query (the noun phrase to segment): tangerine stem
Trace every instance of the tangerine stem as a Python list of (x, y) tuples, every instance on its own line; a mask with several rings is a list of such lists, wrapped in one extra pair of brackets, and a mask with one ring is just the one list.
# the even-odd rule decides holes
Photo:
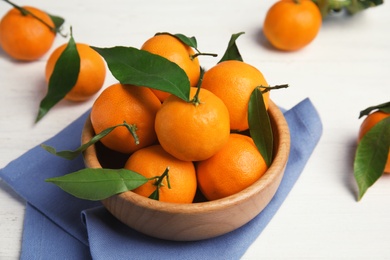
[(168, 187), (169, 189), (171, 188), (169, 178), (169, 174), (168, 174), (170, 169), (169, 165), (165, 170), (161, 176), (154, 177), (152, 178), (157, 179), (154, 185), (158, 186), (156, 187), (158, 188), (164, 184), (162, 182), (165, 177), (167, 178)]
[(282, 84), (282, 85), (266, 86), (258, 86), (258, 88), (262, 91), (260, 92), (265, 93), (271, 91), (271, 90), (276, 89), (288, 88), (290, 86), (287, 84)]
[(201, 86), (203, 79), (204, 74), (204, 70), (201, 66), (200, 71), (200, 75), (199, 80), (196, 87), (197, 89), (197, 90), (194, 96), (190, 102), (191, 102), (196, 106), (198, 106), (200, 103), (199, 97), (199, 93), (201, 88)]
[(8, 0), (2, 0), (4, 1), (11, 5), (15, 8), (20, 11), (23, 16), (31, 15), (31, 16), (39, 21), (49, 28), (52, 31), (56, 33), (58, 33), (63, 36), (57, 28), (51, 26), (40, 18), (26, 9), (17, 5), (12, 2)]
[(193, 55), (190, 55), (191, 60), (194, 60), (196, 57), (201, 56), (208, 56), (217, 57), (218, 55), (219, 54), (209, 53), (203, 53), (198, 51), (198, 52)]
[(124, 121), (123, 124), (130, 132), (133, 137), (135, 141), (135, 144), (138, 145), (139, 143), (139, 138), (136, 132), (138, 130), (136, 124), (129, 124)]

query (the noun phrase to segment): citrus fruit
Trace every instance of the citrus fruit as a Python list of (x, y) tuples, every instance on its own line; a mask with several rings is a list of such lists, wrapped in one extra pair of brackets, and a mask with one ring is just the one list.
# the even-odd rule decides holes
[[(368, 115), (363, 121), (360, 127), (358, 137), (359, 142), (367, 132), (375, 125), (380, 121), (385, 118), (390, 116), (390, 114), (382, 111), (377, 111)], [(389, 173), (390, 173), (390, 153), (389, 151), (388, 157), (384, 171), (384, 172)]]
[[(193, 58), (192, 57), (195, 53), (193, 49), (175, 37), (171, 35), (167, 34), (158, 34), (149, 39), (142, 45), (141, 50), (144, 50), (154, 54), (159, 55), (177, 64), (180, 68), (184, 70), (188, 77), (190, 82), (190, 86), (194, 87), (197, 85), (200, 75), (200, 66), (199, 61), (197, 57)], [(159, 90), (152, 89), (153, 92), (158, 96), (161, 101), (165, 100), (170, 94)]]
[(251, 138), (245, 135), (234, 133), (232, 132), (226, 145), (212, 157), (203, 161), (197, 162), (196, 166), (199, 189), (208, 200), (215, 200), (229, 196), (241, 191), (254, 183), (265, 173), (268, 168), (262, 156)]
[(273, 5), (268, 11), (265, 18), (263, 26), (263, 32), (265, 36), (272, 45), (278, 49), (286, 51), (294, 51), (304, 47), (314, 40), (320, 30), (322, 22), (322, 17), (319, 9), (315, 3), (311, 0), (280, 0)]
[[(250, 97), (254, 89), (259, 86), (269, 86), (263, 75), (258, 69), (247, 63), (235, 60), (229, 60), (217, 64), (205, 72), (202, 82), (201, 87), (212, 92), (220, 98), (228, 108), (230, 116), (230, 126), (231, 130), (243, 131), (249, 128), (248, 121), (248, 106)], [(266, 107), (268, 109), (269, 92), (265, 92), (263, 96)]]
[[(215, 95), (209, 91), (201, 88), (197, 97), (198, 101), (187, 102), (173, 95), (169, 96), (163, 103), (156, 116), (155, 128), (158, 139), (162, 147), (169, 153), (179, 159), (186, 161), (195, 161), (207, 159), (217, 152), (227, 141), (230, 133), (229, 124), (229, 113), (224, 103)], [(194, 96), (198, 88), (190, 88), (190, 97)]]
[(28, 6), (22, 8), (24, 8), (46, 23), (46, 25), (37, 19), (30, 14), (24, 14), (16, 8), (13, 8), (4, 15), (0, 23), (0, 44), (3, 50), (14, 59), (24, 61), (33, 61), (43, 56), (51, 47), (57, 34), (47, 26), (48, 25), (54, 29), (54, 24), (49, 15), (42, 11), (36, 8)]
[[(71, 90), (65, 97), (65, 99), (73, 101), (83, 101), (88, 99), (99, 91), (102, 87), (104, 83), (106, 74), (106, 68), (105, 63), (103, 59), (96, 51), (91, 48), (86, 44), (80, 43), (76, 43), (77, 51), (80, 57), (80, 69), (77, 81)], [(53, 51), (48, 60), (46, 64), (45, 73), (46, 81), (49, 82), (50, 77), (52, 74), (57, 61), (65, 49), (68, 44), (63, 44)]]
[[(135, 152), (130, 156), (125, 165), (125, 168), (136, 172), (148, 178), (162, 175), (168, 166), (169, 168), (169, 173), (170, 188), (168, 187), (167, 178), (164, 178), (159, 190), (159, 201), (179, 203), (192, 203), (197, 189), (197, 182), (194, 164), (191, 162), (182, 161), (169, 154), (159, 145), (153, 145), (141, 149)], [(133, 190), (133, 192), (143, 196), (148, 197), (156, 190), (156, 180), (150, 180), (145, 184)]]
[(124, 85), (117, 83), (106, 88), (98, 97), (93, 104), (90, 116), (91, 122), (95, 133), (97, 134), (106, 129), (125, 122), (130, 125), (132, 125), (139, 140), (138, 145), (131, 133), (127, 128), (122, 126), (116, 128), (106, 136), (101, 139), (102, 144), (115, 151), (128, 154), (147, 146), (154, 144), (157, 139), (154, 129), (154, 124), (156, 113), (162, 104), (149, 88), (130, 85)]

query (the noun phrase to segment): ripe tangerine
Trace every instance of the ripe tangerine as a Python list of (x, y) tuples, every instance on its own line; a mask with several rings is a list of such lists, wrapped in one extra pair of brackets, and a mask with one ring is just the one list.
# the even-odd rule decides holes
[(55, 26), (49, 15), (42, 11), (36, 8), (28, 6), (24, 6), (23, 8), (43, 21), (40, 21), (31, 15), (22, 13), (19, 9), (14, 8), (5, 14), (0, 22), (0, 44), (4, 51), (14, 59), (24, 61), (33, 61), (43, 56), (51, 47), (54, 41), (56, 35), (55, 31), (48, 27), (54, 28)]

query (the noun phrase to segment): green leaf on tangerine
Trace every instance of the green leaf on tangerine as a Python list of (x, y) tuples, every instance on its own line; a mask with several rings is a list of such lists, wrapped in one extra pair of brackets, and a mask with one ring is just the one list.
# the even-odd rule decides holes
[(37, 122), (45, 116), (51, 108), (64, 98), (69, 91), (73, 88), (77, 81), (80, 68), (80, 58), (76, 46), (76, 44), (72, 35), (65, 49), (60, 56), (57, 61), (51, 76), (49, 80), (48, 91), (46, 95), (40, 103), (38, 114), (36, 121)]
[(195, 37), (189, 37), (183, 34), (177, 33), (179, 34), (173, 34), (166, 32), (161, 32), (154, 34), (156, 35), (167, 34), (172, 36), (178, 39), (188, 46), (193, 48), (199, 52), (197, 49), (197, 41)]
[(359, 117), (360, 118), (364, 116), (369, 115), (372, 111), (377, 110), (378, 110), (382, 111), (386, 113), (390, 113), (390, 102), (386, 102), (378, 105), (369, 107), (365, 109), (360, 112)]
[(243, 61), (243, 59), (240, 53), (236, 44), (236, 41), (239, 36), (243, 34), (244, 34), (244, 32), (240, 32), (240, 33), (233, 34), (231, 37), (226, 50), (223, 56), (219, 62), (218, 63), (229, 60), (234, 60)]
[(50, 15), (52, 14), (47, 13), (53, 22), (55, 26), (55, 28), (54, 28), (56, 32), (59, 32), (61, 28), (65, 21), (63, 18), (55, 15)]
[(255, 88), (250, 97), (248, 112), (248, 119), (250, 134), (259, 151), (263, 157), (267, 165), (270, 166), (272, 161), (273, 149), (273, 136), (272, 129), (269, 116), (267, 111), (265, 105), (262, 93), (260, 88)]
[(148, 198), (156, 200), (159, 200), (159, 188), (157, 187), (150, 195)]
[(118, 47), (107, 48), (91, 47), (99, 53), (105, 59), (112, 74), (121, 84), (129, 84), (139, 86), (144, 86), (170, 93), (186, 101), (189, 101), (190, 83), (186, 73), (175, 63), (161, 56), (153, 54), (149, 52), (130, 47), (116, 46)]
[(46, 182), (50, 182), (56, 185), (66, 192), (78, 198), (83, 199), (96, 201), (97, 200), (102, 200), (119, 193), (134, 189), (146, 183), (149, 179), (133, 171), (125, 169), (119, 169), (87, 168), (79, 171), (58, 177), (46, 179)]
[(388, 156), (390, 145), (390, 116), (380, 121), (368, 131), (360, 141), (358, 145), (354, 161), (354, 176), (359, 189), (358, 200), (362, 198), (368, 188), (372, 186), (379, 178), (383, 174)]

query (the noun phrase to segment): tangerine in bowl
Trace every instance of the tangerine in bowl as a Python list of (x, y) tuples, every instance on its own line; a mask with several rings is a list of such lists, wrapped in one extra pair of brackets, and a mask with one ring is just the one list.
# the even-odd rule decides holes
[[(144, 234), (157, 238), (176, 241), (193, 241), (216, 237), (232, 231), (246, 224), (259, 214), (269, 203), (275, 194), (281, 182), (289, 156), (290, 146), (290, 135), (287, 123), (282, 113), (271, 100), (268, 111), (274, 135), (274, 151), (272, 163), (264, 174), (254, 183), (243, 190), (224, 198), (208, 201), (198, 192), (193, 203), (172, 203), (155, 200), (142, 196), (130, 191), (118, 194), (101, 201), (104, 207), (115, 217), (126, 225)], [(93, 168), (121, 168), (129, 157), (115, 152), (106, 148), (98, 142), (84, 151), (83, 156), (86, 167)], [(88, 142), (95, 134), (89, 118), (85, 124), (82, 134), (82, 143)]]

